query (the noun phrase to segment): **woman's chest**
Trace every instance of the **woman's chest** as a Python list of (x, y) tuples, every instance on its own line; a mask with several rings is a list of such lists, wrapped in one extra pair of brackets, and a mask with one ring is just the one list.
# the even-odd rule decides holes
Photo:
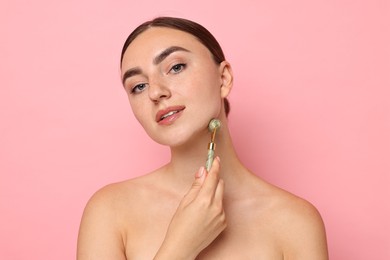
[[(197, 260), (216, 260), (220, 259), (227, 260), (255, 259), (253, 260), (270, 259), (274, 260), (283, 259), (283, 253), (274, 235), (266, 229), (260, 227), (256, 228), (256, 225), (243, 224), (239, 222), (236, 224), (233, 222), (207, 247), (198, 255)], [(143, 225), (142, 232), (137, 231), (137, 236), (132, 236), (130, 233), (126, 242), (126, 254), (129, 259), (136, 260), (153, 259), (160, 247), (164, 239), (169, 223), (169, 217), (163, 221), (159, 220), (152, 224)]]
[[(236, 259), (283, 259), (283, 255), (277, 234), (278, 226), (273, 220), (274, 218), (265, 210), (259, 210), (260, 207), (250, 205), (226, 203), (224, 207), (227, 220), (227, 228), (210, 244), (200, 253), (196, 259), (201, 260)], [(176, 199), (171, 200), (164, 200), (164, 203), (155, 204), (150, 201), (138, 201), (123, 221), (126, 253), (128, 259), (136, 260), (153, 259), (164, 241), (167, 231), (180, 201)]]
[(283, 254), (274, 236), (267, 231), (263, 232), (259, 229), (255, 230), (249, 230), (250, 228), (241, 225), (237, 226), (232, 225), (228, 228), (214, 241), (206, 248), (201, 253), (196, 259), (199, 260), (219, 260), (217, 259), (229, 260), (254, 259), (252, 260), (270, 259), (274, 260), (283, 259)]

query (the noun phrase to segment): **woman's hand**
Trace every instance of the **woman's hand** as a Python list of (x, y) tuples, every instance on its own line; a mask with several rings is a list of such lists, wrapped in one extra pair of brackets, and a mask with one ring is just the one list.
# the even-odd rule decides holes
[(223, 206), (223, 197), (224, 187), (223, 180), (219, 178), (219, 174), (220, 166), (219, 157), (216, 157), (208, 174), (203, 166), (196, 174), (191, 188), (182, 200), (170, 223), (165, 239), (155, 258), (156, 259), (195, 259), (197, 255), (213, 241), (226, 227), (226, 221)]

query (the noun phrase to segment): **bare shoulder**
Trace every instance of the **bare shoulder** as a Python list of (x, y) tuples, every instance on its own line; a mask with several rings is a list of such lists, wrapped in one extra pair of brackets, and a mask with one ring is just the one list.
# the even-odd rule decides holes
[(103, 187), (93, 194), (87, 205), (87, 208), (91, 207), (93, 208), (98, 207), (98, 208), (102, 207), (110, 210), (111, 211), (122, 210), (121, 206), (126, 206), (127, 209), (129, 205), (136, 206), (136, 204), (142, 204), (143, 200), (146, 200), (156, 192), (161, 189), (160, 185), (162, 177), (161, 178), (160, 169), (154, 171), (138, 177), (126, 180), (121, 182), (113, 183), (107, 185)]
[(87, 204), (85, 209), (85, 213), (89, 213), (92, 211), (96, 211), (100, 213), (104, 213), (106, 217), (114, 217), (119, 209), (120, 212), (122, 206), (129, 200), (134, 199), (136, 201), (135, 197), (137, 197), (141, 191), (135, 183), (140, 181), (136, 179), (132, 179), (121, 182), (109, 184), (101, 188), (92, 195)]
[(157, 196), (155, 191), (159, 190), (157, 177), (158, 175), (153, 172), (148, 174), (135, 178), (120, 182), (108, 184), (94, 193), (86, 205), (83, 218), (90, 215), (95, 216), (100, 219), (107, 219), (111, 226), (114, 223), (120, 224), (120, 219), (131, 217), (132, 214), (136, 214), (140, 207), (144, 207), (146, 202), (153, 199)]
[(119, 193), (116, 185), (109, 185), (96, 192), (90, 199), (85, 207), (80, 225), (77, 248), (77, 260), (90, 259), (126, 259), (124, 252), (123, 236), (116, 220), (117, 204), (115, 199)]
[(314, 205), (306, 200), (279, 188), (268, 184), (268, 195), (271, 202), (270, 211), (274, 220), (276, 234), (278, 234), (278, 240), (280, 243), (284, 255), (284, 259), (328, 259), (326, 237), (324, 224), (321, 215)]
[(125, 225), (126, 218), (136, 214), (139, 207), (147, 197), (142, 194), (146, 190), (141, 187), (148, 184), (147, 177), (138, 178), (117, 183), (109, 184), (95, 192), (89, 200), (84, 210), (79, 230), (77, 254), (77, 259), (125, 259), (126, 235)]

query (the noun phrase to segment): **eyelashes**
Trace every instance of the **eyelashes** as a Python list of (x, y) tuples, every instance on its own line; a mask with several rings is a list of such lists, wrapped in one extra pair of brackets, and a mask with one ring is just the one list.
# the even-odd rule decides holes
[(177, 64), (176, 64), (170, 69), (170, 73), (171, 72), (175, 74), (180, 73), (181, 71), (185, 69), (186, 65), (187, 64), (181, 63)]
[[(169, 69), (169, 70), (167, 74), (178, 74), (180, 73), (185, 69), (187, 65), (184, 63), (179, 63), (174, 65)], [(137, 94), (142, 92), (146, 89), (149, 84), (147, 83), (141, 83), (136, 85), (130, 90), (131, 95), (132, 94)]]
[(134, 94), (140, 93), (141, 92), (146, 88), (147, 84), (148, 83), (140, 83), (142, 84), (138, 84), (131, 89), (131, 93)]

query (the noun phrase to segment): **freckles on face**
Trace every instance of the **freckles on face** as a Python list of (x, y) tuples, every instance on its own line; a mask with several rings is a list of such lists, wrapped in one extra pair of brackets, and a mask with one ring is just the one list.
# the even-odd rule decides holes
[(124, 54), (121, 71), (124, 84), (134, 115), (152, 138), (157, 131), (158, 126), (155, 119), (156, 113), (160, 110), (172, 106), (185, 106), (185, 111), (180, 120), (193, 124), (190, 120), (198, 119), (205, 122), (218, 115), (221, 109), (221, 100), (220, 91), (221, 79), (219, 69), (208, 49), (190, 34), (174, 29), (153, 27), (140, 34), (129, 46)]
[(212, 62), (214, 66), (215, 63), (211, 54), (207, 48), (194, 36), (188, 33), (174, 29), (161, 27), (152, 27), (142, 33), (129, 45), (124, 54), (121, 68), (123, 77), (127, 70), (131, 68), (139, 70), (147, 69), (152, 63), (161, 63), (169, 54), (161, 57), (157, 56), (166, 49), (173, 46), (184, 49), (199, 59), (205, 59), (204, 61)]

